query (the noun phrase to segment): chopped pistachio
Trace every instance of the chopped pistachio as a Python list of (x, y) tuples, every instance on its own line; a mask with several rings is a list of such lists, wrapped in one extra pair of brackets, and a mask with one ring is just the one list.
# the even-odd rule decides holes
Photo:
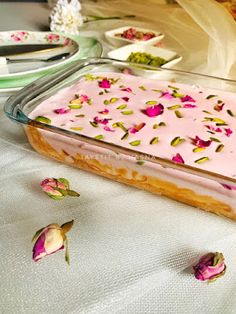
[(174, 90), (178, 90), (180, 89), (174, 86), (168, 85), (168, 88), (170, 88)]
[(154, 137), (150, 142), (151, 145), (157, 144), (159, 142), (159, 138), (158, 137)]
[(102, 136), (101, 134), (96, 136), (93, 138), (100, 140), (104, 138), (103, 135)]
[(139, 146), (141, 144), (141, 140), (136, 140), (129, 143), (131, 146)]
[(139, 90), (140, 88), (141, 90), (146, 91), (147, 89), (143, 86), (139, 86)]
[(171, 110), (175, 110), (180, 108), (183, 106), (179, 105), (175, 105), (167, 107), (167, 109)]
[(205, 98), (208, 99), (210, 99), (218, 96), (216, 95), (209, 95)]
[(206, 110), (203, 110), (201, 111), (207, 114), (210, 114), (211, 116), (212, 113)]
[(121, 138), (121, 140), (127, 139), (129, 135), (129, 133), (127, 131)]
[(206, 149), (203, 147), (197, 147), (193, 149), (194, 154), (195, 153), (204, 151)]
[(223, 144), (219, 144), (216, 149), (215, 152), (220, 152), (224, 149), (224, 145)]
[(140, 160), (135, 163), (140, 166), (144, 165), (145, 161)]
[(114, 97), (110, 99), (110, 103), (114, 103), (120, 98), (116, 98)]
[(227, 113), (232, 117), (234, 117), (235, 116), (233, 112), (229, 109), (228, 108)]
[(209, 158), (207, 157), (203, 157), (201, 158), (200, 158), (194, 161), (196, 163), (200, 164), (205, 162), (209, 160)]
[(158, 101), (152, 100), (148, 101), (145, 103), (148, 105), (152, 105), (152, 106), (158, 103), (156, 102)]
[(211, 140), (215, 142), (222, 142), (220, 140), (214, 137), (210, 137), (210, 141)]
[(90, 121), (90, 124), (94, 127), (98, 127), (98, 123), (93, 121)]
[(177, 118), (183, 118), (183, 116), (181, 112), (179, 110), (175, 110), (175, 114)]
[(83, 127), (71, 127), (70, 129), (75, 131), (79, 131), (83, 130)]
[(107, 105), (111, 102), (110, 101), (106, 99), (106, 101), (105, 99), (103, 103), (106, 105)]
[(184, 142), (186, 140), (184, 138), (176, 137), (171, 141), (171, 146), (175, 146), (174, 147)]
[(127, 104), (123, 104), (119, 106), (115, 109), (120, 109), (118, 110), (122, 109), (125, 109), (127, 106)]
[(69, 106), (70, 109), (81, 109), (83, 107), (82, 104), (72, 104), (72, 102)]
[(130, 115), (134, 113), (133, 110), (124, 110), (126, 111), (121, 111), (122, 114), (126, 115)]
[(42, 116), (38, 116), (38, 118), (37, 116), (35, 120), (39, 122), (41, 122), (47, 124), (51, 124), (51, 120), (49, 118)]

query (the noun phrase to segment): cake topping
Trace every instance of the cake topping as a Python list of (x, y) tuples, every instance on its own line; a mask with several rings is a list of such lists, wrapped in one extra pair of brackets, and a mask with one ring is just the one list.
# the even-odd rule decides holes
[(194, 140), (193, 138), (193, 141), (192, 141), (194, 145), (198, 147), (203, 148), (209, 147), (212, 141), (211, 140), (207, 140), (207, 141), (200, 139), (197, 135)]
[(57, 108), (59, 109), (55, 109), (54, 112), (57, 114), (68, 114), (66, 113), (70, 112), (70, 108)]
[(141, 130), (146, 124), (147, 123), (141, 123), (137, 125), (136, 125), (128, 130), (130, 131), (129, 132), (133, 134), (134, 134)]
[(181, 163), (184, 164), (184, 160), (180, 154), (178, 153), (172, 158), (172, 162), (173, 161), (177, 163)]
[(170, 145), (171, 143), (171, 146), (175, 146), (174, 147), (184, 142), (186, 140), (184, 138), (176, 137), (171, 141)]
[(140, 140), (136, 140), (129, 143), (131, 146), (138, 146), (142, 143), (141, 142)]
[(156, 144), (159, 142), (159, 137), (154, 137), (150, 142), (151, 145)]
[(84, 75), (77, 83), (60, 91), (55, 95), (38, 106), (32, 113), (31, 117), (40, 122), (50, 124), (94, 138), (125, 147), (136, 146), (138, 151), (172, 160), (177, 163), (182, 163), (199, 168), (232, 177), (233, 173), (232, 165), (235, 161), (235, 138), (236, 134), (234, 109), (235, 105), (234, 94), (227, 92), (221, 92), (220, 95), (211, 89), (205, 90), (198, 87), (175, 83), (176, 86), (169, 85), (169, 82), (156, 79), (146, 79), (120, 73), (103, 72)]
[(51, 120), (48, 118), (43, 116), (39, 116), (35, 118), (36, 121), (41, 122), (47, 124), (51, 124)]
[(159, 115), (163, 114), (164, 110), (164, 106), (161, 104), (156, 105), (147, 107), (145, 111), (146, 115), (148, 115), (150, 117), (155, 117)]
[(102, 88), (106, 89), (111, 87), (111, 84), (109, 80), (105, 78), (103, 78), (102, 81), (99, 81), (98, 84), (99, 87)]

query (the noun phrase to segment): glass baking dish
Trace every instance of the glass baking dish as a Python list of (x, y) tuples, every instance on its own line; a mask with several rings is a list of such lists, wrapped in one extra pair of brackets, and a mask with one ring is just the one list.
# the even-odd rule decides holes
[[(173, 158), (167, 158), (162, 150), (157, 150), (153, 153), (137, 145), (137, 141), (133, 141), (131, 145), (96, 137), (92, 134), (85, 134), (78, 130), (66, 129), (62, 126), (56, 126), (35, 118), (31, 118), (32, 113), (44, 102), (54, 98), (62, 92), (89, 78), (93, 81), (96, 73), (107, 75), (126, 76), (140, 84), (139, 88), (145, 92), (146, 90), (142, 83), (147, 77), (154, 84), (179, 84), (190, 90), (195, 89), (202, 93), (201, 89), (210, 89), (211, 93), (207, 99), (214, 98), (216, 93), (221, 93), (232, 98), (236, 90), (236, 81), (176, 70), (138, 66), (134, 64), (116, 60), (101, 58), (83, 60), (56, 74), (46, 76), (36, 81), (8, 99), (5, 105), (5, 112), (9, 118), (22, 124), (24, 128), (29, 141), (34, 149), (42, 154), (72, 166), (93, 172), (102, 176), (162, 195), (176, 200), (229, 218), (236, 219), (236, 180), (233, 175), (227, 175), (223, 168), (225, 163), (221, 163), (217, 170), (202, 167), (200, 162), (194, 165), (181, 162)], [(228, 110), (230, 115), (232, 137), (236, 134), (236, 125), (233, 112)], [(163, 133), (166, 137), (176, 125), (174, 125)], [(192, 102), (181, 107), (190, 108), (195, 106)], [(111, 91), (103, 87), (101, 94), (105, 94)], [(171, 146), (175, 146), (180, 139), (176, 136), (174, 145), (171, 141)], [(218, 140), (211, 137), (211, 147)], [(221, 101), (218, 105), (218, 111), (222, 110), (223, 106)], [(94, 122), (99, 123), (105, 128), (100, 119)], [(125, 130), (129, 137), (131, 128)], [(203, 140), (202, 144), (207, 146), (209, 142)], [(106, 131), (116, 132), (111, 127)], [(178, 87), (168, 85), (172, 90)], [(221, 130), (227, 130), (224, 123)], [(85, 117), (82, 113), (76, 117)], [(236, 157), (236, 152), (233, 152), (233, 158)], [(178, 118), (178, 110), (174, 110)], [(127, 102), (129, 97), (123, 97)], [(117, 122), (111, 126), (117, 127)], [(126, 118), (126, 123), (131, 118)], [(230, 136), (229, 131), (224, 131)], [(133, 133), (140, 131), (135, 129)]]

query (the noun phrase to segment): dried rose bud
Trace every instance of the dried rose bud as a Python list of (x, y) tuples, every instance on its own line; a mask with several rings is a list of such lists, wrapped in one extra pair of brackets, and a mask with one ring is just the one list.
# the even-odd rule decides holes
[(40, 184), (43, 190), (47, 195), (55, 200), (59, 200), (64, 198), (64, 197), (68, 195), (71, 196), (79, 196), (79, 193), (76, 192), (70, 189), (69, 181), (67, 179), (63, 178), (55, 179), (57, 178), (45, 178)]
[(35, 242), (33, 249), (33, 260), (36, 261), (40, 260), (43, 257), (54, 253), (64, 248), (64, 242), (66, 242), (66, 246), (65, 259), (69, 265), (69, 263), (68, 240), (65, 234), (72, 228), (73, 224), (74, 221), (72, 220), (60, 226), (57, 224), (51, 224), (46, 227), (41, 229), (36, 232), (33, 238), (32, 242)]
[(222, 253), (221, 253), (215, 252), (217, 253), (209, 253), (201, 257), (197, 265), (193, 266), (195, 278), (201, 281), (213, 281), (220, 277), (224, 275), (226, 270), (226, 266), (224, 262), (224, 257)]

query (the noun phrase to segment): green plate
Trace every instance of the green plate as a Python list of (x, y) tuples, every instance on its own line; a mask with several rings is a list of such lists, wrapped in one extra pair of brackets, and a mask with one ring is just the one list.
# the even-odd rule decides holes
[[(5, 90), (14, 89), (18, 88), (23, 87), (40, 77), (49, 73), (54, 73), (70, 65), (70, 63), (84, 58), (91, 57), (101, 57), (103, 50), (101, 43), (96, 39), (92, 37), (75, 36), (69, 35), (56, 34), (66, 39), (70, 39), (77, 44), (79, 48), (77, 52), (73, 54), (70, 58), (57, 63), (50, 66), (46, 66), (43, 68), (22, 72), (14, 73), (7, 75), (0, 76), (0, 92), (4, 92)], [(53, 33), (39, 32), (26, 32), (30, 35), (39, 38), (43, 36), (49, 36)], [(4, 32), (0, 33), (0, 38), (2, 34), (7, 35), (12, 39), (16, 32)], [(23, 33), (22, 32), (17, 33)]]

